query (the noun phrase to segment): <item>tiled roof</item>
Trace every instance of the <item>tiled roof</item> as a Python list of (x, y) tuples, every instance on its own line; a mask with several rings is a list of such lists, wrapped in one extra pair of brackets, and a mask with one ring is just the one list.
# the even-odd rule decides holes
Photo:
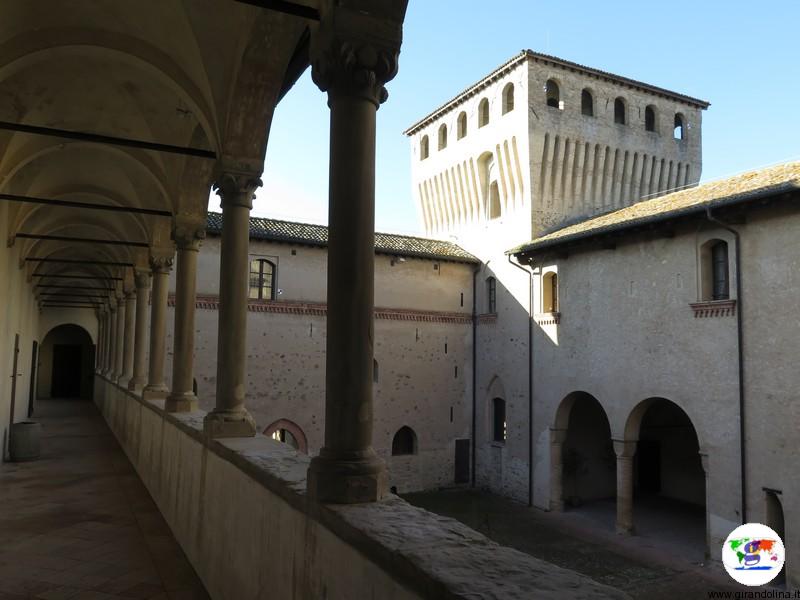
[(533, 51), (529, 49), (520, 52), (474, 84), (470, 86), (409, 127), (403, 133), (408, 136), (413, 134), (464, 100), (478, 93), (507, 72), (511, 70), (526, 59), (544, 62), (549, 62), (566, 69), (575, 70), (604, 79), (614, 81), (635, 88), (686, 103), (704, 109), (710, 106), (709, 102), (629, 78), (583, 65), (553, 56)]
[(705, 212), (708, 207), (714, 208), (737, 204), (780, 193), (800, 190), (800, 162), (790, 162), (730, 177), (672, 193), (650, 200), (642, 201), (625, 208), (565, 227), (508, 251), (509, 254), (531, 253), (545, 249), (550, 249), (567, 243), (633, 228), (643, 225), (665, 221), (688, 215)]
[[(478, 259), (451, 242), (425, 238), (376, 232), (375, 237), (375, 247), (376, 253), (410, 257), (416, 257), (468, 263), (479, 263)], [(324, 247), (328, 245), (328, 226), (256, 217), (250, 217), (250, 238), (252, 239), (301, 244)], [(222, 230), (222, 213), (208, 212), (207, 229), (209, 233), (220, 234)]]

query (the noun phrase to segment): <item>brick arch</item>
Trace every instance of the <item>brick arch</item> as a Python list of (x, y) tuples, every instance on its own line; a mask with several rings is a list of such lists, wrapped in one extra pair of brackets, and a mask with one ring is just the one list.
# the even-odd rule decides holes
[(274, 432), (281, 429), (284, 429), (293, 435), (298, 444), (298, 450), (304, 454), (308, 454), (307, 439), (302, 429), (295, 423), (287, 419), (279, 419), (268, 426), (263, 430), (264, 435), (271, 437)]

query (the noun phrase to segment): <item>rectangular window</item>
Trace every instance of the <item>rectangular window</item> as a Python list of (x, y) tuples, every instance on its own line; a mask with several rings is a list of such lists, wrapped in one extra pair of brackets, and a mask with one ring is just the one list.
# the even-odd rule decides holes
[(266, 259), (253, 259), (250, 263), (249, 298), (263, 300), (274, 300), (274, 287), (275, 265), (270, 261)]
[(487, 279), (487, 301), (488, 307), (487, 313), (493, 314), (497, 312), (496, 299), (496, 280), (493, 276)]

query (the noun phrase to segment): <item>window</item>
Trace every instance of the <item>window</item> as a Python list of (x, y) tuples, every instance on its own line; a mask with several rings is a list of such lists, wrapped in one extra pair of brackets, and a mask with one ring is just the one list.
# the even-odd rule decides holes
[(505, 442), (507, 437), (506, 408), (504, 399), (498, 398), (494, 398), (492, 402), (493, 422), (492, 420), (493, 425), (492, 429), (493, 433), (493, 441), (498, 442)]
[(583, 115), (588, 116), (594, 116), (594, 106), (592, 93), (587, 89), (583, 89), (581, 96), (581, 111)]
[(646, 131), (652, 132), (656, 132), (656, 114), (655, 109), (652, 105), (648, 105), (645, 109), (645, 127)]
[(546, 101), (546, 105), (550, 107), (557, 108), (562, 108), (560, 101), (560, 92), (558, 84), (552, 79), (547, 81), (545, 87)]
[(558, 280), (557, 273), (553, 272), (548, 272), (544, 274), (542, 281), (542, 312), (549, 313), (553, 313), (558, 312)]
[(428, 159), (429, 154), (429, 139), (427, 135), (422, 137), (420, 144), (420, 160)]
[(684, 117), (679, 113), (675, 115), (674, 122), (674, 128), (673, 135), (675, 139), (681, 140), (685, 139), (685, 134)]
[(486, 279), (487, 289), (487, 312), (493, 314), (497, 312), (496, 299), (496, 280), (493, 276)]
[(412, 429), (407, 426), (403, 426), (395, 434), (392, 441), (392, 456), (405, 455), (413, 455), (417, 453), (417, 440), (416, 435)]
[(286, 429), (276, 429), (271, 435), (272, 439), (287, 444), (296, 450), (299, 450), (299, 444), (297, 440), (293, 434)]
[(274, 300), (274, 287), (275, 265), (267, 259), (253, 259), (250, 263), (250, 278), (249, 299), (270, 300)]
[(626, 105), (624, 99), (619, 97), (615, 99), (614, 106), (614, 122), (622, 125), (626, 124)]
[(712, 282), (712, 300), (726, 300), (730, 298), (729, 289), (729, 274), (728, 251), (728, 242), (718, 241), (711, 246), (711, 271), (713, 279)]
[(447, 130), (446, 125), (442, 124), (439, 128), (438, 133), (438, 150), (444, 150), (447, 146)]
[(462, 111), (459, 115), (457, 119), (457, 139), (461, 139), (467, 135), (467, 117), (466, 112)]
[(478, 114), (478, 123), (479, 127), (483, 127), (489, 123), (489, 104), (488, 99), (485, 98), (480, 101), (479, 105)]
[(511, 82), (504, 87), (502, 96), (503, 100), (502, 109), (502, 114), (506, 114), (514, 109), (514, 86)]

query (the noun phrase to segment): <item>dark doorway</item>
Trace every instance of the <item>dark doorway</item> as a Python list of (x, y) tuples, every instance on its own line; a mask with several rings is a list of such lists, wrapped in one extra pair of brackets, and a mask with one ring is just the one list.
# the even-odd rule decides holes
[(28, 410), (28, 418), (32, 417), (34, 409), (34, 404), (36, 381), (36, 375), (38, 359), (38, 342), (33, 340), (32, 350), (29, 391)]
[(75, 398), (81, 396), (82, 354), (82, 345), (75, 345), (55, 344), (53, 348), (52, 383), (51, 394), (53, 398)]
[(470, 439), (457, 439), (455, 442), (455, 483), (468, 483), (470, 480)]
[(638, 444), (636, 456), (637, 466), (637, 474), (638, 486), (640, 490), (648, 492), (657, 493), (661, 492), (661, 449), (659, 440), (640, 440)]

